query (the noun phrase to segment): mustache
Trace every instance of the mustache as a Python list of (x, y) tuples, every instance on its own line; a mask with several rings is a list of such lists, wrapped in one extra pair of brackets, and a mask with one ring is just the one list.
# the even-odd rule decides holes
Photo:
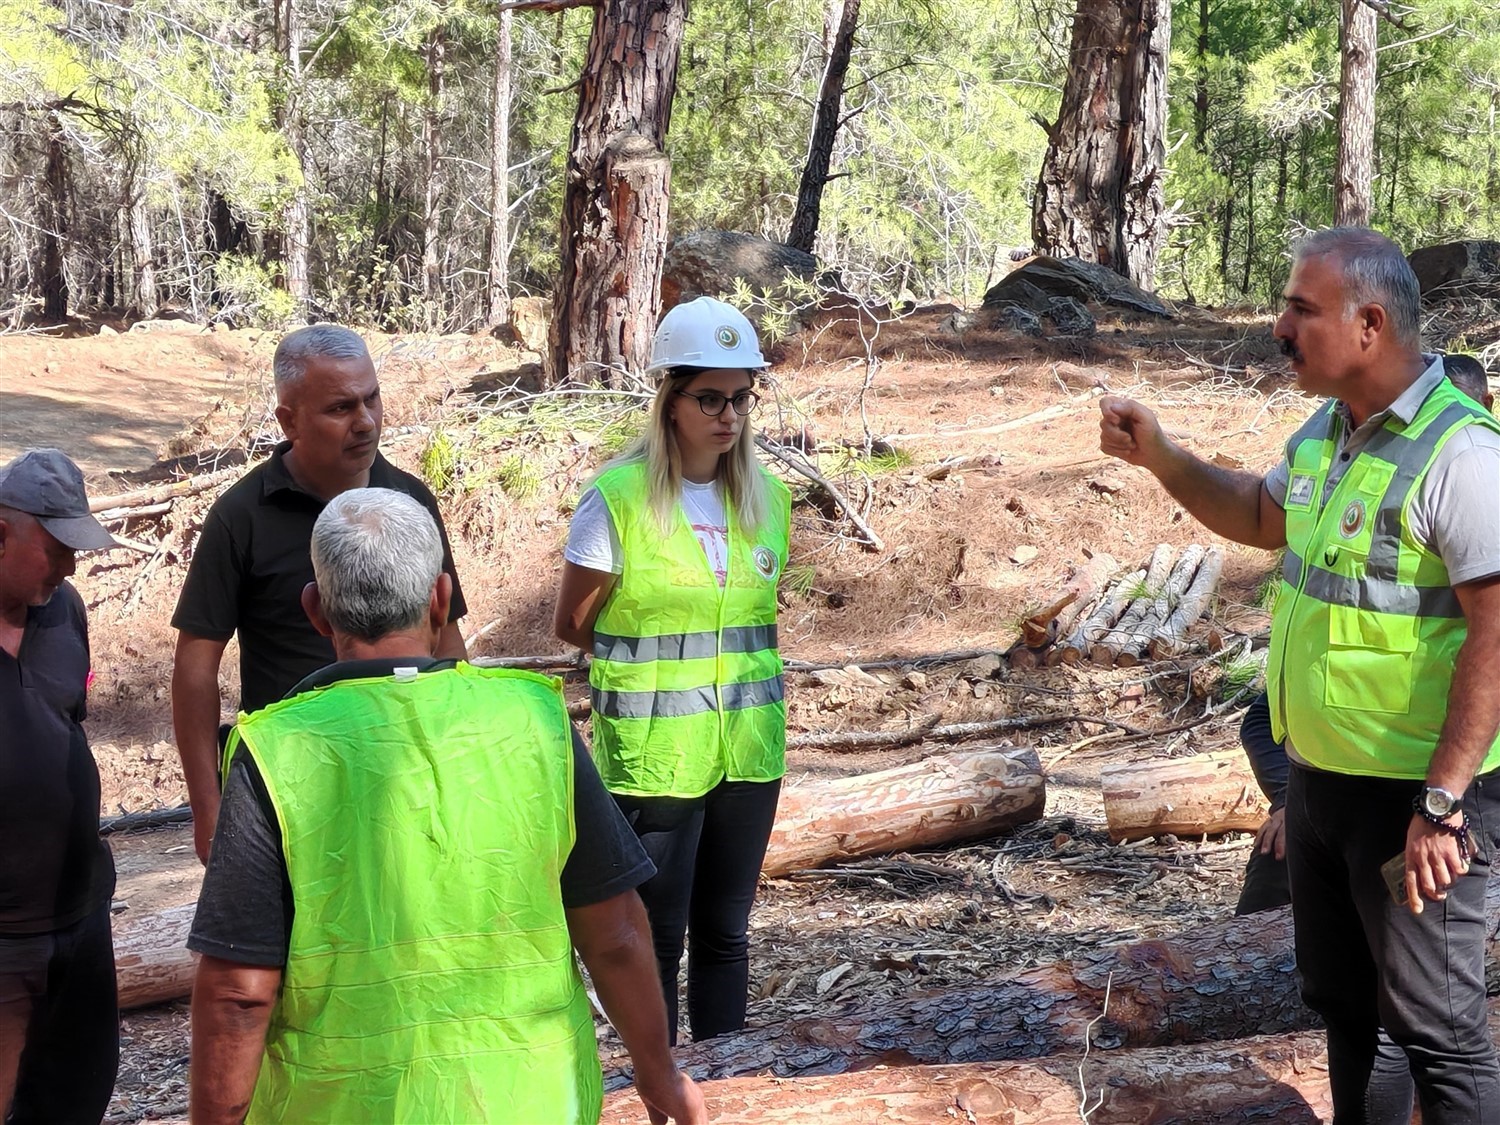
[(1299, 361), (1303, 358), (1300, 350), (1296, 348), (1292, 341), (1284, 339), (1278, 342), (1280, 349), (1284, 356), (1294, 360)]

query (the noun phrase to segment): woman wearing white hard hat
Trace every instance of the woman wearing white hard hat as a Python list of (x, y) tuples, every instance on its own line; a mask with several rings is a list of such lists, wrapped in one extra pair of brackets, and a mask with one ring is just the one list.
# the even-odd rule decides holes
[(776, 588), (787, 558), (790, 500), (786, 487), (759, 466), (749, 416), (758, 402), (754, 380), (765, 365), (753, 327), (738, 309), (701, 297), (669, 311), (656, 333), (650, 367), (661, 379), (642, 438), (598, 473), (580, 500), (570, 531), (555, 621), (557, 636), (592, 653), (593, 751), (601, 775), (658, 869), (639, 889), (648, 913), (675, 1043), (679, 967), (687, 934), (689, 1024), (695, 1041), (742, 1028), (748, 987), (747, 924), (785, 767), (785, 705), (776, 631)]

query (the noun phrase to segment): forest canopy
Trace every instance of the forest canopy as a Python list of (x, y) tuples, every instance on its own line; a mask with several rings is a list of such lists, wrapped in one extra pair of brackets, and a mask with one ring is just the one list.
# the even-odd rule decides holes
[[(63, 312), (178, 308), (197, 318), (277, 324), (296, 312), (297, 291), (314, 314), (393, 329), (462, 330), (487, 323), (492, 241), (501, 240), (507, 295), (549, 293), (556, 274), (565, 163), (591, 16), (588, 10), (507, 12), (469, 0), (283, 0), (250, 6), (216, 0), (0, 0), (0, 315), (11, 325), (63, 304)], [(1032, 246), (1032, 197), (1069, 68), (1075, 4), (1064, 0), (862, 0), (813, 250), (859, 294), (976, 302), (1009, 249)], [(1154, 282), (1165, 295), (1214, 303), (1269, 301), (1285, 277), (1287, 238), (1332, 221), (1340, 66), (1338, 0), (1184, 0), (1172, 6), (1165, 173), (1166, 235)], [(670, 233), (717, 227), (787, 239), (839, 0), (694, 0), (688, 6), (666, 152), (671, 161)], [(1500, 17), (1490, 0), (1417, 0), (1378, 25), (1372, 223), (1409, 248), (1462, 237), (1500, 237)], [(506, 165), (499, 197), (490, 177), (497, 153)]]

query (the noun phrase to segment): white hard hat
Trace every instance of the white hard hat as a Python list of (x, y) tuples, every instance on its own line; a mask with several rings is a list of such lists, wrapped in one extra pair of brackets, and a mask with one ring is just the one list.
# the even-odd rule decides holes
[(654, 336), (652, 354), (647, 370), (653, 372), (679, 366), (706, 369), (759, 369), (768, 365), (759, 348), (755, 329), (742, 313), (729, 304), (707, 297), (700, 297), (692, 301), (675, 306), (663, 318)]

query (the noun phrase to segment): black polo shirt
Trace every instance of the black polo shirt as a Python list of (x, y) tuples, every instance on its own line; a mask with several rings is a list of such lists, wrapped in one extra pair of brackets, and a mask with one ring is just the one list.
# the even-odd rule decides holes
[[(300, 488), (283, 462), (291, 442), (282, 442), (267, 461), (246, 474), (214, 503), (205, 520), (173, 618), (173, 627), (187, 634), (226, 641), (238, 631), (240, 644), (241, 710), (251, 712), (279, 699), (307, 676), (335, 661), (332, 643), (316, 631), (301, 608), (301, 592), (314, 577), (309, 548), (313, 527), (326, 502)], [(436, 519), (444, 547), (444, 569), (454, 580), (450, 619), (455, 622), (466, 614), (466, 606), (455, 570), (448, 538), (434, 496), (419, 479), (398, 469), (377, 453), (368, 485), (400, 491), (421, 502)]]
[(30, 608), (17, 658), (0, 648), (0, 935), (45, 934), (74, 924), (108, 902), (115, 886), (111, 852), (99, 835), (100, 781), (82, 726), (90, 657), (84, 606), (76, 590), (65, 582), (45, 606)]
[[(280, 967), (287, 962), (294, 906), (278, 818), (253, 758), (241, 746), (234, 756), (220, 811), (214, 842), (187, 946), (191, 950), (233, 962)], [(633, 889), (655, 874), (654, 866), (602, 782), (576, 729), (573, 733), (575, 843), (560, 874), (559, 889), (564, 906), (570, 909), (594, 905)], [(321, 670), (300, 683), (291, 694), (337, 684), (341, 680), (391, 675), (397, 666), (414, 666), (423, 674), (452, 667), (452, 661), (389, 658), (342, 662)], [(379, 750), (379, 740), (371, 740), (371, 751)]]

